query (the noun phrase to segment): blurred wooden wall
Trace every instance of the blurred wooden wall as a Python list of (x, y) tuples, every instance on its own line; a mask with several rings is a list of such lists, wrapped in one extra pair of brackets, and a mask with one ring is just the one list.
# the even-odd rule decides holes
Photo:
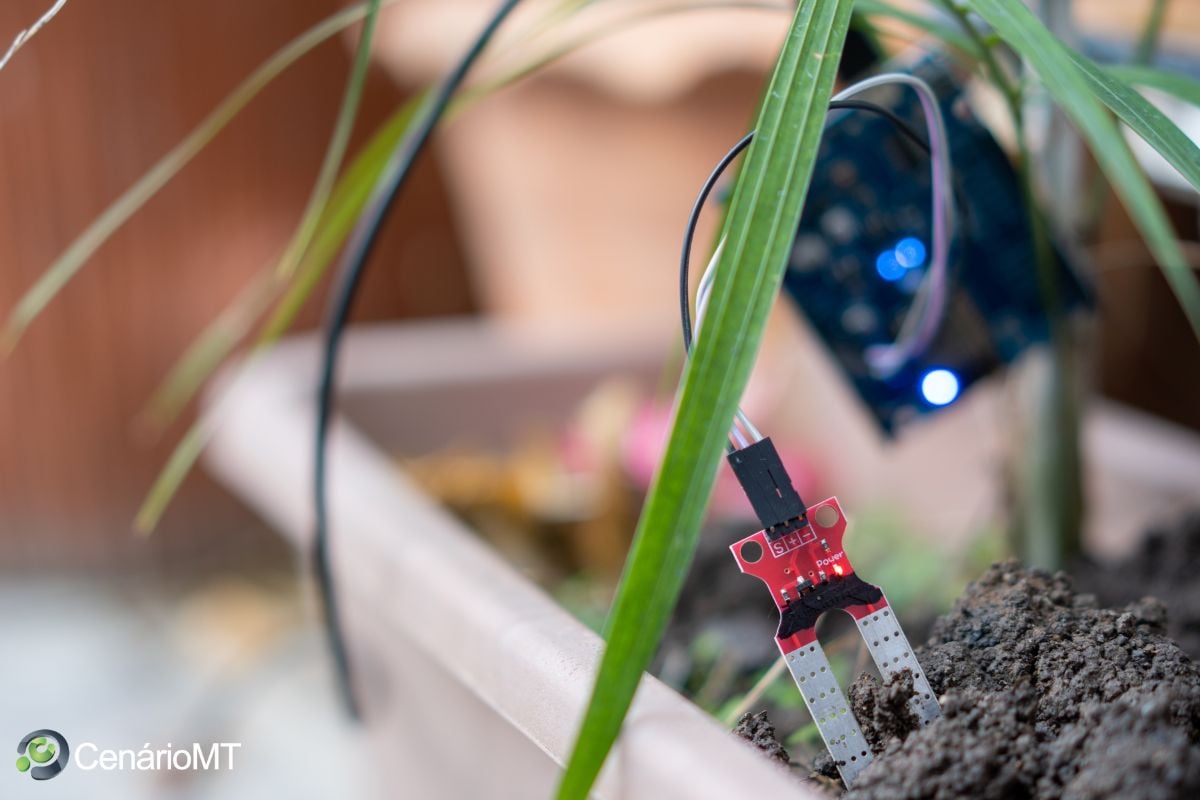
[[(232, 499), (202, 477), (191, 480), (160, 531), (148, 543), (133, 537), (129, 521), (181, 428), (156, 443), (143, 442), (133, 426), (138, 410), (183, 348), (282, 244), (302, 210), (330, 133), (349, 65), (347, 40), (328, 42), (275, 83), (208, 149), (99, 253), (31, 329), (14, 353), (0, 362), (0, 572), (31, 566), (104, 567), (240, 559), (271, 548), (271, 539)], [(73, 0), (0, 74), (0, 308), (7, 311), (76, 234), (183, 136), (252, 69), (292, 37), (345, 4), (330, 0), (209, 0), (200, 4), (151, 0)], [(472, 301), (436, 167), (428, 159), (404, 197), (404, 213), (384, 238), (363, 294), (359, 319), (470, 312)], [(402, 98), (402, 92), (376, 73), (367, 90), (357, 144)], [(44, 13), (50, 0), (6, 0), (0, 4), (0, 38), (5, 42)], [(315, 306), (305, 313), (310, 327), (319, 315)]]

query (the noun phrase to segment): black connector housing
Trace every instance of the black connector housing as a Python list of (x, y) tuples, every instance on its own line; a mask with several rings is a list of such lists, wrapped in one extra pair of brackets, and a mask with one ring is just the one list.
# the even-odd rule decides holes
[(768, 436), (755, 443), (729, 454), (727, 459), (762, 524), (769, 540), (773, 540), (807, 525), (806, 508), (802, 499), (796, 491), (775, 447)]

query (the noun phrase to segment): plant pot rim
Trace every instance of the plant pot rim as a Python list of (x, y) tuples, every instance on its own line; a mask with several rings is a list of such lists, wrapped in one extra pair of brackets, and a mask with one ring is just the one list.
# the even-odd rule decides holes
[[(333, 563), (339, 592), (370, 595), (379, 620), (346, 620), (352, 660), (361, 626), (385, 624), (412, 641), (557, 765), (565, 763), (592, 685), (602, 645), (599, 638), (408, 481), (386, 453), (341, 416), (331, 425), (329, 491)], [(318, 346), (316, 336), (300, 336), (282, 343), (247, 373), (227, 372), (209, 396), (219, 424), (205, 457), (206, 468), (304, 551), (312, 537), (310, 503), (313, 403)], [(661, 353), (636, 332), (577, 340), (487, 322), (456, 320), (352, 329), (347, 335), (339, 384), (342, 396), (382, 391), (393, 392), (489, 373), (535, 377), (645, 362), (661, 363)], [(646, 674), (596, 791), (599, 796), (630, 798), (726, 798), (740, 796), (820, 797), (722, 728), (714, 719), (653, 677)], [(368, 727), (373, 724), (369, 686), (364, 697)], [(426, 368), (417, 376), (408, 368), (417, 357)], [(463, 591), (463, 576), (470, 576), (470, 591)]]

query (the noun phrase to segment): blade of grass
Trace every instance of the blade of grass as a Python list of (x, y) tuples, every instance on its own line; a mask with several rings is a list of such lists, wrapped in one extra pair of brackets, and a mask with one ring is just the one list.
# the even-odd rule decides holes
[(332, 134), (316, 181), (299, 225), (277, 266), (277, 271), (284, 277), (291, 276), (310, 244), (330, 195), (343, 160), (356, 119), (370, 62), (371, 47), (382, 0), (369, 0), (367, 12), (357, 46), (355, 57)]
[(1087, 78), (1075, 64), (1066, 48), (1046, 29), (1020, 0), (969, 0), (970, 5), (1012, 47), (1033, 67), (1053, 98), (1074, 122), (1089, 144), (1098, 164), (1113, 186), (1148, 245), (1177, 297), (1196, 335), (1200, 338), (1200, 283), (1189, 268), (1160, 201), (1104, 107), (1094, 94)]
[(1132, 87), (1110, 74), (1094, 62), (1079, 53), (1068, 50), (1068, 54), (1086, 78), (1095, 96), (1102, 102), (1139, 136), (1158, 152), (1200, 192), (1200, 148), (1161, 111)]
[[(0, 354), (10, 352), (31, 323), (89, 259), (122, 225), (160, 190), (215, 138), (264, 88), (295, 62), (322, 43), (363, 18), (366, 13), (366, 3), (361, 3), (338, 12), (294, 39), (270, 57), (243, 81), (192, 131), (89, 225), (45, 271), (11, 311), (0, 339)], [(389, 4), (397, 0), (383, 0)]]
[(856, 0), (855, 11), (869, 17), (876, 16), (884, 16), (903, 23), (929, 34), (949, 45), (976, 59), (981, 57), (978, 45), (967, 36), (955, 28), (929, 16), (903, 8), (897, 7), (880, 0)]
[(1154, 88), (1200, 107), (1200, 82), (1192, 78), (1156, 68), (1128, 65), (1106, 65), (1105, 69), (1110, 75), (1131, 85)]
[(1166, 14), (1167, 0), (1154, 0), (1134, 54), (1134, 63), (1141, 65), (1146, 65), (1152, 62), (1157, 51), (1161, 32)]
[(697, 340), (693, 358), (686, 364), (672, 430), (661, 465), (645, 505), (606, 627), (607, 640), (590, 701), (557, 795), (560, 799), (586, 798), (617, 736), (643, 672), (656, 649), (692, 557), (734, 409), (748, 379), (771, 305), (777, 292), (807, 190), (824, 119), (853, 6), (852, 0), (801, 0), (754, 127), (757, 133), (738, 179), (726, 225), (726, 246), (722, 253), (702, 335)]
[[(304, 264), (260, 334), (255, 344), (256, 349), (268, 348), (287, 330), (325, 273), (350, 232), (367, 201), (394, 145), (407, 131), (425, 96), (422, 92), (410, 99), (388, 122), (385, 128), (349, 172), (327, 209), (327, 215), (316, 235)], [(448, 118), (455, 112), (452, 105)]]
[(156, 477), (155, 481), (138, 511), (134, 524), (135, 530), (142, 535), (148, 535), (157, 525), (170, 502), (207, 444), (212, 432), (215, 415), (205, 415), (190, 428), (173, 451), (166, 464)]

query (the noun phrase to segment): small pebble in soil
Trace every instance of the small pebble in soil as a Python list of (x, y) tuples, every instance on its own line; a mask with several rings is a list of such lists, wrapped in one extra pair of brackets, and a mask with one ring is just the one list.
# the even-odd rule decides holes
[(1166, 613), (1160, 602), (1147, 598), (1117, 609), (1098, 608), (1094, 596), (1076, 593), (1068, 576), (1024, 569), (1012, 561), (995, 566), (968, 588), (949, 613), (936, 623), (928, 643), (917, 651), (930, 683), (942, 700), (943, 717), (920, 730), (903, 710), (912, 682), (902, 674), (884, 686), (871, 676), (861, 676), (850, 691), (855, 712), (877, 756), (845, 796), (847, 800), (900, 800), (904, 798), (1012, 798), (1089, 800), (1119, 796), (1124, 800), (1182, 800), (1200, 797), (1200, 669), (1165, 635)]

